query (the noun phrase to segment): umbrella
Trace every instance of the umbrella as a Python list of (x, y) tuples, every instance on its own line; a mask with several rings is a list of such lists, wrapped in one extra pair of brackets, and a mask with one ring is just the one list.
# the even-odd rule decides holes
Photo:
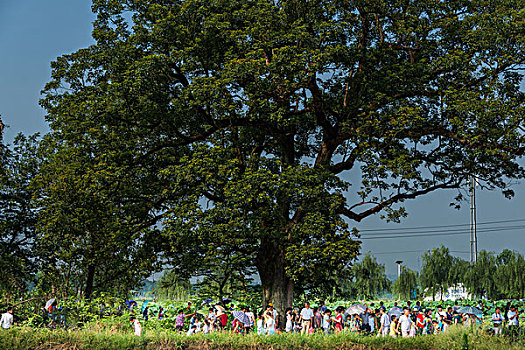
[(46, 310), (47, 309), (54, 303), (56, 299), (54, 298), (49, 299), (46, 303), (45, 306)]
[(150, 301), (149, 300), (145, 300), (147, 301), (144, 301), (141, 307), (141, 312), (143, 312), (145, 308), (146, 308)]
[(221, 313), (225, 313), (226, 310), (224, 309), (225, 308), (219, 305), (215, 305), (214, 308)]
[(206, 300), (202, 301), (201, 306), (204, 305), (208, 305), (209, 307), (209, 305), (212, 301), (212, 299), (204, 299)]
[(250, 324), (250, 320), (249, 318), (244, 312), (235, 310), (235, 311), (232, 312), (233, 317), (243, 324), (248, 325)]
[(469, 306), (465, 306), (467, 307), (462, 307), (458, 309), (459, 314), (460, 313), (467, 314), (471, 314), (478, 315), (482, 314), (482, 311), (479, 309), (475, 307)]
[(346, 309), (346, 313), (350, 315), (356, 314), (360, 314), (366, 311), (367, 310), (367, 306), (362, 304), (354, 304), (352, 305)]
[(397, 307), (395, 307), (391, 308), (388, 312), (388, 314), (391, 318), (392, 315), (396, 315), (396, 317), (400, 317), (400, 316), (402, 313), (402, 309)]
[(227, 298), (223, 298), (222, 302), (225, 304), (227, 304), (231, 302), (231, 299)]

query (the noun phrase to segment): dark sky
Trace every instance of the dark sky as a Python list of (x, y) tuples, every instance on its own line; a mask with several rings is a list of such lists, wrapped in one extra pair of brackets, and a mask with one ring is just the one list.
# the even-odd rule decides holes
[[(50, 71), (50, 62), (60, 55), (67, 54), (91, 44), (91, 23), (94, 18), (87, 0), (0, 0), (0, 115), (8, 127), (5, 138), (8, 142), (19, 132), (27, 133), (46, 132), (47, 127), (43, 117), (45, 112), (38, 105), (40, 91), (49, 79)], [(422, 237), (363, 239), (362, 252), (370, 251), (386, 266), (388, 274), (395, 275), (396, 267), (394, 261), (403, 259), (410, 268), (419, 269), (421, 261), (420, 256), (425, 251), (444, 244), (456, 255), (465, 259), (469, 259), (469, 203), (465, 202), (461, 210), (455, 210), (448, 205), (455, 195), (456, 191), (441, 191), (405, 203), (409, 216), (400, 224), (386, 223), (380, 220), (378, 215), (367, 219), (356, 227), (362, 230), (384, 230), (378, 232), (362, 231), (363, 238), (393, 236), (407, 232), (426, 235)], [(498, 192), (477, 191), (477, 208), (479, 248), (497, 252), (508, 247), (525, 254), (525, 184), (516, 184), (516, 197), (510, 201), (506, 199)]]

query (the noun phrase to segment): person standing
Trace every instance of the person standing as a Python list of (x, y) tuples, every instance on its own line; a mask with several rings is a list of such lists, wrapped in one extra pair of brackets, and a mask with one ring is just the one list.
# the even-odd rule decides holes
[(320, 308), (314, 308), (313, 311), (314, 315), (313, 320), (313, 326), (314, 330), (321, 330), (322, 328), (322, 318), (323, 318), (322, 314), (319, 309)]
[(177, 316), (176, 315), (175, 324), (175, 328), (180, 332), (181, 332), (184, 326), (184, 324), (185, 318), (193, 316), (195, 314), (190, 314), (188, 315), (184, 314), (184, 310), (182, 309), (180, 309)]
[(382, 307), (380, 309), (380, 324), (379, 333), (382, 337), (386, 337), (388, 335), (389, 331), (390, 322), (390, 318), (386, 312), (386, 308)]
[(324, 302), (325, 301), (321, 301), (320, 304), (319, 309), (320, 313), (324, 315), (324, 314), (328, 308), (327, 307)]
[(343, 317), (341, 313), (339, 308), (336, 308), (335, 312), (334, 325), (334, 329), (335, 333), (338, 333), (342, 331), (343, 329)]
[(270, 310), (272, 314), (272, 318), (274, 319), (275, 325), (275, 329), (277, 330), (279, 326), (279, 322), (278, 318), (279, 314), (277, 310), (273, 307), (273, 303), (269, 303), (268, 305), (268, 309)]
[(302, 327), (301, 332), (302, 336), (304, 333), (309, 334), (310, 330), (310, 328), (312, 325), (312, 320), (314, 316), (313, 310), (310, 307), (310, 306), (309, 302), (305, 302), (305, 307), (301, 310), (300, 317), (301, 325)]
[(294, 317), (293, 313), (292, 308), (288, 308), (286, 311), (285, 316), (286, 317), (285, 332), (289, 333), (293, 331), (293, 321)]
[(331, 316), (331, 311), (328, 309), (326, 309), (323, 315), (322, 327), (325, 335), (329, 335), (330, 333), (330, 327), (332, 319)]
[(517, 331), (519, 326), (519, 312), (516, 307), (515, 305), (512, 305), (509, 312), (507, 313), (509, 330), (510, 330), (511, 336), (514, 337), (517, 335)]
[(245, 329), (246, 333), (249, 333), (253, 328), (255, 324), (255, 317), (253, 312), (251, 312), (249, 308), (245, 307), (244, 306), (243, 310), (248, 317), (249, 321), (249, 325), (245, 325)]
[(361, 330), (364, 334), (368, 334), (371, 332), (370, 321), (371, 314), (369, 308), (367, 308), (364, 312), (359, 315), (359, 317), (362, 323), (361, 326)]
[(139, 321), (138, 320), (135, 316), (131, 316), (130, 319), (130, 323), (131, 321), (133, 328), (134, 326), (134, 332), (135, 336), (141, 336), (142, 328)]
[(399, 320), (398, 324), (399, 323), (398, 327), (401, 328), (401, 333), (402, 337), (409, 337), (412, 324), (412, 320), (410, 316), (410, 309), (407, 307), (403, 308), (404, 314), (400, 316)]
[(0, 322), (2, 329), (8, 329), (12, 326), (14, 317), (13, 316), (13, 307), (8, 307), (6, 313), (2, 314)]
[(500, 311), (500, 309), (498, 306), (495, 310), (495, 312), (492, 316), (491, 318), (491, 322), (493, 323), (494, 330), (494, 334), (497, 335), (501, 335), (502, 329), (502, 324), (504, 320), (504, 318)]

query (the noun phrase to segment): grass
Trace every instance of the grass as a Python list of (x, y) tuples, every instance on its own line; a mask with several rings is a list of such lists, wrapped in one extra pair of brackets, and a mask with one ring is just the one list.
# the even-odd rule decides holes
[(283, 334), (278, 336), (236, 335), (217, 333), (205, 336), (201, 335), (187, 337), (170, 331), (154, 330), (146, 330), (142, 337), (136, 337), (129, 332), (101, 328), (97, 329), (96, 325), (82, 330), (56, 330), (25, 328), (14, 328), (0, 333), (0, 349), (25, 350), (130, 350), (138, 349), (149, 350), (157, 349), (164, 350), (173, 349), (195, 350), (199, 349), (212, 350), (240, 349), (245, 350), (282, 350), (286, 349), (315, 350), (359, 349), (364, 350), (378, 349), (391, 350), (403, 349), (454, 350), (469, 350), (473, 349), (500, 350), (525, 349), (523, 346), (512, 345), (504, 338), (487, 336), (477, 329), (467, 330), (460, 327), (451, 329), (449, 333), (435, 336), (422, 336), (410, 339), (392, 338), (365, 337), (348, 333), (326, 336), (319, 334), (308, 336), (301, 336), (297, 334)]

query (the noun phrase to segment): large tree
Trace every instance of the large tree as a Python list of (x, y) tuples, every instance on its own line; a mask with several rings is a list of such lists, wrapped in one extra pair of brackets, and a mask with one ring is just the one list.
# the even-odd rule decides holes
[[(221, 242), (238, 242), (236, 254), (246, 257), (248, 265), (255, 266), (261, 279), (264, 302), (272, 301), (281, 312), (292, 303), (294, 286), (320, 283), (317, 272), (345, 268), (356, 256), (360, 244), (346, 227), (381, 211), (394, 221), (404, 214), (398, 203), (438, 190), (461, 188), (472, 174), (486, 187), (506, 189), (506, 179), (524, 175), (515, 158), (525, 153), (523, 108), (524, 96), (519, 90), (524, 64), (524, 12), (513, 1), (395, 1), (131, 0), (94, 0), (93, 9), (97, 16), (93, 33), (96, 44), (54, 61), (52, 80), (46, 87), (43, 101), (54, 136), (66, 143), (75, 138), (97, 146), (92, 160), (100, 170), (110, 168), (108, 186), (126, 182), (127, 196), (114, 193), (107, 198), (121, 203), (127, 221), (136, 225), (164, 224), (165, 250), (173, 255), (180, 271), (194, 268), (190, 252), (203, 256), (224, 255)], [(130, 201), (143, 203), (137, 213), (125, 210)]]

